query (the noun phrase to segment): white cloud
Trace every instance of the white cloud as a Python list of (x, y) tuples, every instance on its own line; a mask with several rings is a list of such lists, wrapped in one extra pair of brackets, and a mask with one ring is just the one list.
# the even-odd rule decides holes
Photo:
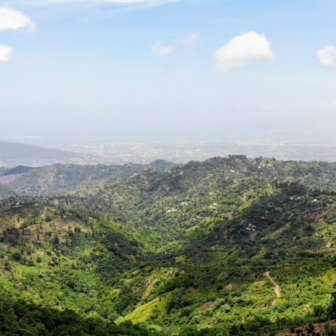
[(26, 28), (32, 31), (35, 31), (35, 26), (31, 19), (25, 15), (21, 12), (6, 6), (2, 8), (0, 5), (0, 31), (11, 30), (17, 30), (21, 28)]
[[(17, 30), (21, 28), (26, 28), (32, 31), (35, 31), (35, 26), (31, 19), (25, 15), (21, 12), (7, 6), (0, 6), (0, 32), (8, 30)], [(0, 45), (0, 62), (9, 62), (12, 54), (13, 48), (8, 46)]]
[(317, 55), (320, 62), (323, 66), (330, 68), (334, 68), (336, 61), (336, 49), (334, 46), (330, 45), (326, 47), (318, 52)]
[(185, 51), (189, 51), (195, 48), (200, 42), (200, 38), (199, 34), (191, 33), (185, 37), (185, 38), (175, 42), (173, 45), (167, 46), (160, 42), (155, 43), (151, 48), (152, 53), (157, 57), (164, 57), (169, 55), (172, 54), (175, 49), (180, 49), (178, 48), (183, 47)]
[(242, 67), (249, 63), (251, 60), (270, 59), (275, 60), (275, 54), (271, 48), (271, 43), (267, 39), (265, 35), (259, 34), (255, 32), (251, 31), (240, 36), (234, 38), (227, 44), (220, 48), (216, 53), (214, 58), (215, 62), (215, 66), (217, 70), (223, 72), (227, 72), (232, 70), (237, 67)]
[(10, 59), (13, 48), (8, 46), (0, 45), (0, 62), (8, 62)]
[(157, 57), (164, 57), (168, 55), (172, 54), (173, 50), (174, 50), (175, 46), (167, 46), (159, 42), (158, 42), (152, 46), (151, 49), (152, 53)]
[(200, 38), (199, 34), (194, 33), (190, 33), (183, 39), (176, 44), (178, 44), (183, 45), (187, 51), (194, 49), (200, 42)]

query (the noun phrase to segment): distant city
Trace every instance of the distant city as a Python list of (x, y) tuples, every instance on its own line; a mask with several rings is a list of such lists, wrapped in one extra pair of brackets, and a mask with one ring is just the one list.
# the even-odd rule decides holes
[(174, 143), (164, 142), (108, 142), (81, 144), (72, 144), (49, 147), (44, 147), (11, 142), (0, 142), (0, 167), (7, 167), (24, 166), (39, 167), (57, 163), (89, 165), (101, 164), (108, 165), (120, 165), (130, 163), (148, 164), (156, 160), (165, 160), (179, 164), (183, 164), (192, 161), (203, 161), (216, 156), (245, 155), (250, 158), (261, 157), (268, 157), (280, 160), (321, 161), (336, 162), (336, 143), (332, 142), (324, 143), (284, 142), (252, 142), (213, 143), (209, 142), (178, 142)]
[(312, 144), (300, 142), (279, 142), (275, 143), (261, 142), (243, 142), (221, 143), (199, 142), (167, 143), (169, 142), (134, 142), (130, 143), (114, 142), (108, 142), (83, 145), (67, 145), (56, 148), (74, 152), (80, 155), (81, 159), (88, 163), (113, 164), (138, 163), (146, 164), (158, 159), (162, 159), (176, 163), (185, 163), (191, 161), (202, 161), (217, 156), (226, 156), (230, 154), (241, 154), (251, 158), (260, 157), (273, 157), (279, 160), (326, 161), (336, 161), (336, 143), (322, 144)]

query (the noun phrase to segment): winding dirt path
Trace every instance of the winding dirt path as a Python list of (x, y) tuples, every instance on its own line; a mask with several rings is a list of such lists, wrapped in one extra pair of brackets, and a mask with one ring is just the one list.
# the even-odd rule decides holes
[(44, 208), (44, 211), (42, 215), (41, 214), (41, 218), (45, 218), (46, 208)]
[[(264, 274), (275, 286), (274, 290), (277, 297), (280, 298), (281, 296), (281, 292), (280, 294), (281, 289), (280, 287), (270, 275), (270, 271), (264, 273)], [(276, 300), (273, 300), (272, 304), (273, 306), (276, 302)]]

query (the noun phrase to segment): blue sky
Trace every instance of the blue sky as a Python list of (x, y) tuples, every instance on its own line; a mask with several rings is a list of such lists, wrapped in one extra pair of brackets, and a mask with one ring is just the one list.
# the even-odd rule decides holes
[(14, 21), (1, 31), (1, 9), (0, 14), (0, 61), (2, 47), (13, 48), (0, 62), (0, 110), (2, 122), (2, 138), (38, 136), (45, 137), (83, 137), (116, 141), (229, 141), (270, 138), (275, 139), (308, 139), (312, 141), (327, 137), (334, 137), (333, 126), (336, 120), (336, 92), (334, 63), (336, 66), (336, 1), (327, 0), (265, 1), (256, 0), (206, 1), (144, 2), (123, 4), (107, 1), (8, 0), (0, 3), (0, 8), (18, 11), (31, 21)]

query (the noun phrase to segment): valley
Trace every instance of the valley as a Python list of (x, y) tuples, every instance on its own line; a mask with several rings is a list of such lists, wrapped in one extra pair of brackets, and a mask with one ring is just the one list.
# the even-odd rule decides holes
[[(225, 158), (215, 158), (201, 162), (190, 162), (184, 165), (147, 167), (116, 176), (112, 176), (97, 184), (87, 185), (74, 184), (62, 194), (11, 195), (0, 202), (0, 290), (7, 306), (12, 306), (18, 323), (23, 316), (17, 304), (34, 306), (37, 315), (39, 310), (48, 309), (54, 328), (44, 322), (41, 328), (53, 335), (59, 334), (58, 328), (70, 328), (66, 321), (60, 324), (58, 314), (70, 309), (77, 318), (79, 331), (89, 335), (217, 335), (270, 335), (326, 333), (333, 336), (336, 307), (336, 164), (320, 162), (280, 161), (265, 158), (251, 159), (241, 155), (232, 155)], [(101, 321), (102, 330), (89, 332), (85, 329), (87, 320)], [(26, 324), (27, 330), (36, 330), (36, 320)], [(0, 322), (0, 329), (10, 334), (3, 318)], [(22, 175), (27, 176), (37, 170)]]

